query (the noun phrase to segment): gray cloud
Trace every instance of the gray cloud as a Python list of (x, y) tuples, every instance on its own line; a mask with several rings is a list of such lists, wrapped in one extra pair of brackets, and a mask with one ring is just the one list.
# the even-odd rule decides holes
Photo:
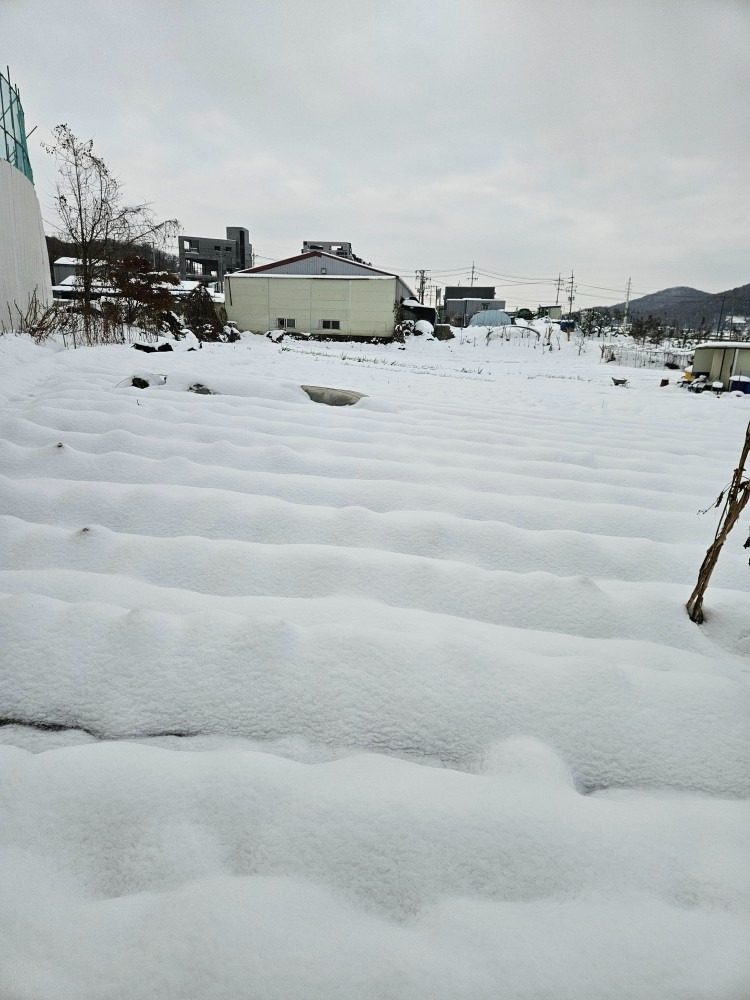
[[(303, 238), (348, 238), (366, 258), (388, 267), (450, 269), (476, 264), (497, 273), (551, 278), (574, 267), (580, 282), (622, 288), (630, 274), (637, 289), (649, 290), (680, 283), (715, 290), (750, 281), (748, 210), (744, 179), (750, 150), (749, 78), (750, 8), (743, 2), (656, 0), (569, 2), (486, 0), (353, 4), (342, 0), (197, 3), (192, 0), (116, 4), (6, 0), (0, 8), (0, 31), (32, 125), (43, 135), (64, 120), (81, 136), (90, 136), (135, 199), (151, 200), (161, 214), (179, 217), (188, 232), (222, 233), (225, 224), (246, 224), (260, 252), (269, 257), (297, 252)], [(37, 146), (33, 148), (37, 187), (43, 204), (50, 201), (54, 171)], [(509, 301), (549, 298), (549, 286), (506, 290)]]

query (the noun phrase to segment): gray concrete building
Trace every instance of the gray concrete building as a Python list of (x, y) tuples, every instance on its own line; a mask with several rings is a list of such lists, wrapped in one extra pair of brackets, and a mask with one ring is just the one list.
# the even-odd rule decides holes
[(350, 242), (344, 241), (314, 241), (304, 240), (301, 251), (302, 254), (310, 252), (319, 251), (327, 253), (331, 255), (350, 260), (363, 264), (369, 264), (354, 253)]
[(227, 227), (225, 239), (199, 236), (179, 236), (179, 275), (182, 280), (198, 280), (204, 283), (216, 282), (221, 286), (225, 275), (252, 266), (254, 262), (252, 246), (249, 240), (249, 231), (241, 227)]
[(447, 286), (444, 291), (442, 311), (443, 322), (454, 326), (465, 327), (476, 314), (486, 310), (505, 310), (505, 301), (495, 298), (495, 286)]

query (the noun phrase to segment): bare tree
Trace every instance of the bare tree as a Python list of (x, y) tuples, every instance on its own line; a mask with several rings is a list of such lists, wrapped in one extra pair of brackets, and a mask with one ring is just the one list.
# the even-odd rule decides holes
[(54, 141), (44, 147), (58, 162), (58, 178), (54, 200), (58, 218), (58, 233), (61, 238), (74, 246), (79, 260), (80, 304), (85, 341), (96, 341), (95, 330), (99, 313), (93, 304), (110, 278), (115, 261), (133, 253), (134, 248), (144, 244), (161, 247), (178, 232), (177, 220), (157, 221), (148, 204), (125, 204), (119, 181), (101, 158), (94, 153), (93, 140), (80, 140), (65, 123), (54, 128)]

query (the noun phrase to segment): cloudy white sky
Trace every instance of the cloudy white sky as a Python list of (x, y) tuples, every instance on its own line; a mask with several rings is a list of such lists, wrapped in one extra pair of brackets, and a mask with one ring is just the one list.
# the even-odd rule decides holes
[[(366, 260), (412, 277), (415, 268), (428, 268), (438, 284), (466, 282), (475, 261), (478, 283), (494, 283), (511, 306), (554, 300), (554, 278), (575, 271), (578, 307), (622, 299), (628, 275), (637, 294), (683, 283), (714, 292), (750, 281), (750, 200), (747, 195), (750, 135), (750, 3), (744, 0), (387, 0), (368, 4), (346, 0), (123, 0), (0, 0), (0, 58), (20, 88), (29, 128), (39, 125), (30, 142), (38, 193), (51, 232), (54, 169), (39, 145), (61, 121), (95, 144), (134, 200), (150, 201), (161, 215), (179, 218), (186, 234), (223, 235), (225, 225), (246, 225), (258, 253), (268, 258), (293, 255), (305, 239), (348, 239)], [(518, 279), (541, 280), (546, 284), (518, 284)]]

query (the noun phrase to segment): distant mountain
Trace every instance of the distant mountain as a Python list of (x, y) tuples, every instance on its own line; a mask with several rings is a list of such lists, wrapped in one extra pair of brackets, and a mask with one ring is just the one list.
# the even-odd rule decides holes
[[(665, 322), (676, 322), (683, 326), (689, 326), (697, 329), (703, 326), (709, 331), (716, 326), (720, 316), (737, 315), (750, 316), (750, 283), (724, 292), (710, 293), (689, 287), (679, 286), (666, 289), (631, 300), (629, 310), (631, 316), (652, 316)], [(625, 302), (605, 308), (624, 310)]]

